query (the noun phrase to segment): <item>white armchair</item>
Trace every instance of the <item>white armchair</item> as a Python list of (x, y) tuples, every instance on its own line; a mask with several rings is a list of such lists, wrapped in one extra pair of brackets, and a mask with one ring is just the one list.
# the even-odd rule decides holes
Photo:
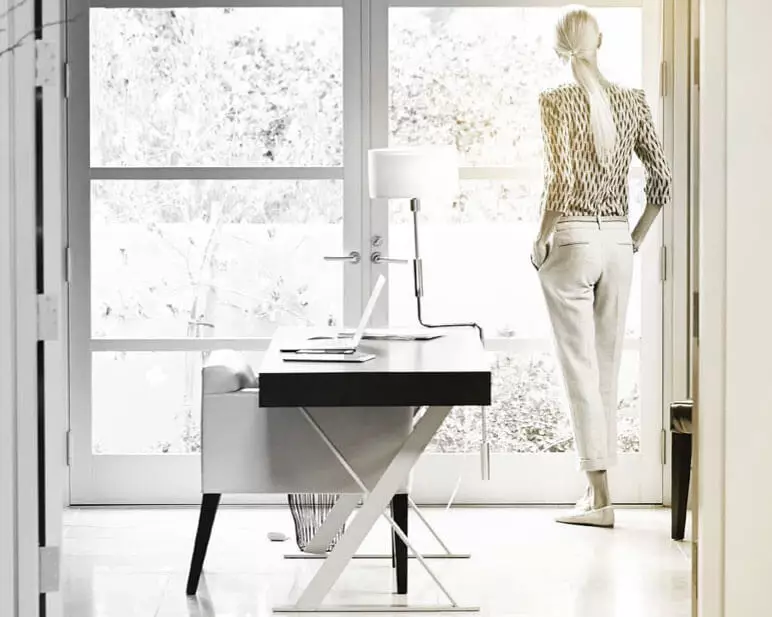
[[(187, 588), (188, 595), (195, 594), (220, 498), (223, 493), (250, 494), (323, 493), (358, 494), (361, 490), (297, 408), (268, 408), (259, 406), (259, 379), (240, 353), (229, 351), (219, 351), (212, 354), (203, 369), (202, 406), (202, 506)], [(376, 483), (411, 431), (414, 409), (409, 407), (380, 407), (352, 408), (323, 407), (307, 410), (369, 488)], [(403, 530), (407, 532), (407, 484), (403, 494), (394, 499), (394, 514)], [(397, 555), (406, 554), (400, 540)]]

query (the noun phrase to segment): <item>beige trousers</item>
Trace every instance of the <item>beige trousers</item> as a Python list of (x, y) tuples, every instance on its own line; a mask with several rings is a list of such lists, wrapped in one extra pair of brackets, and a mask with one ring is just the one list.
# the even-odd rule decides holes
[(584, 471), (606, 470), (616, 462), (617, 434), (618, 376), (624, 339), (627, 310), (633, 270), (633, 248), (627, 220), (571, 217), (563, 219), (558, 223), (546, 258), (538, 270), (554, 334), (557, 357), (564, 379), (580, 469)]

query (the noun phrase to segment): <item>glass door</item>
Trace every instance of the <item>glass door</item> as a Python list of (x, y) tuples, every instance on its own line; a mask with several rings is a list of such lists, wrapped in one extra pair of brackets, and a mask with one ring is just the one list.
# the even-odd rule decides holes
[[(425, 320), (439, 322), (476, 320), (484, 327), (493, 375), (493, 405), (486, 410), (488, 439), (493, 453), (490, 482), (481, 480), (480, 457), (483, 421), (480, 408), (455, 408), (413, 478), (417, 500), (445, 503), (455, 491), (458, 502), (567, 502), (575, 500), (584, 485), (576, 467), (573, 441), (552, 347), (550, 328), (539, 283), (527, 256), (537, 228), (542, 180), (542, 143), (537, 97), (542, 88), (561, 83), (567, 76), (551, 47), (552, 29), (560, 8), (552, 2), (484, 1), (374, 0), (371, 18), (372, 54), (372, 120), (374, 145), (455, 145), (461, 158), (461, 192), (453, 203), (423, 203), (421, 226), (425, 292)], [(613, 493), (619, 502), (660, 502), (662, 497), (661, 324), (660, 239), (656, 230), (637, 259), (622, 367), (618, 416), (620, 463), (612, 474)], [(631, 1), (592, 7), (603, 28), (602, 68), (611, 81), (648, 89), (655, 110), (659, 64), (659, 23), (654, 4)], [(411, 256), (412, 229), (408, 203), (395, 201), (372, 212), (374, 228), (391, 257)], [(390, 281), (389, 324), (415, 324), (410, 267), (387, 265)], [(643, 172), (637, 164), (630, 175), (631, 219), (635, 220), (643, 207)]]
[(69, 107), (72, 390), (72, 503), (196, 503), (200, 497), (200, 368), (209, 351), (219, 348), (242, 349), (256, 367), (278, 325), (350, 325), (360, 316), (364, 270), (357, 254), (361, 251), (361, 54), (359, 0), (320, 0), (238, 3), (238, 7), (154, 3), (125, 1), (119, 4), (91, 2), (85, 19), (75, 20), (70, 34), (71, 96)]

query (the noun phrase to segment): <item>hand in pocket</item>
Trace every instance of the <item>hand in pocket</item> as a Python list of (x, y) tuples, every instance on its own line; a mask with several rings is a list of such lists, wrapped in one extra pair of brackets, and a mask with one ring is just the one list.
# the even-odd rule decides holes
[(542, 243), (538, 241), (533, 244), (530, 258), (532, 265), (538, 270), (542, 267), (548, 256), (551, 248), (549, 243)]

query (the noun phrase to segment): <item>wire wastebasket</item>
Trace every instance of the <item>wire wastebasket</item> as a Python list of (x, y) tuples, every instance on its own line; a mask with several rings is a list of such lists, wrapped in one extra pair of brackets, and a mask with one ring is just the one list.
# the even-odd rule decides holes
[[(288, 494), (288, 503), (294, 522), (297, 543), (299, 550), (305, 551), (337, 502), (340, 496), (336, 494), (320, 494), (298, 493), (296, 494)], [(326, 552), (331, 551), (345, 531), (345, 524), (334, 537), (330, 545), (326, 548)]]

